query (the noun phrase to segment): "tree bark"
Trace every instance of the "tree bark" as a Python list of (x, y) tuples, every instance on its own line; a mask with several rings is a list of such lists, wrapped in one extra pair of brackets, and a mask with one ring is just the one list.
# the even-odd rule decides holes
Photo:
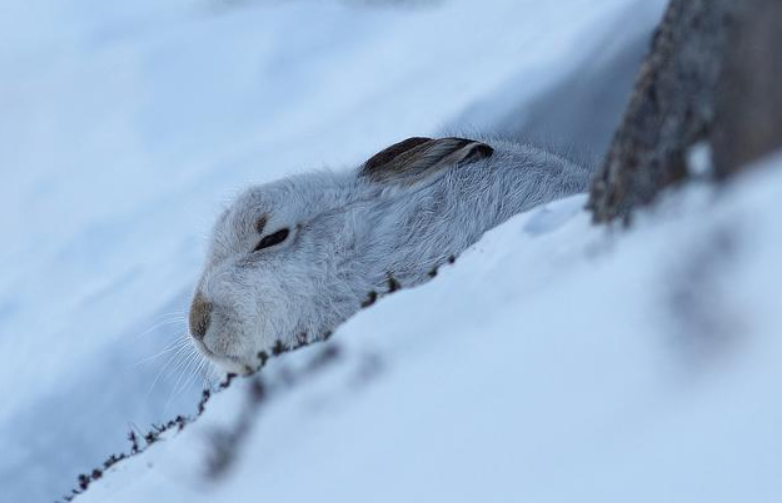
[(738, 171), (749, 162), (782, 145), (782, 27), (782, 3), (777, 0), (672, 0), (653, 40), (652, 49), (640, 72), (631, 101), (606, 158), (594, 177), (588, 206), (596, 222), (606, 222), (618, 219), (628, 222), (634, 209), (650, 203), (666, 188), (689, 178), (687, 156), (693, 145), (703, 142), (710, 146), (716, 177), (721, 180)]
[(778, 0), (745, 0), (748, 7), (738, 12), (731, 43), (726, 54), (723, 75), (717, 96), (717, 115), (711, 141), (716, 178), (722, 179), (745, 168), (753, 161), (770, 153), (782, 146), (782, 3)]

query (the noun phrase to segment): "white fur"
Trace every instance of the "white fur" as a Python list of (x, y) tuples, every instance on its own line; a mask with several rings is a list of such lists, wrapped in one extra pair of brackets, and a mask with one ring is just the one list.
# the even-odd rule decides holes
[[(259, 351), (269, 352), (278, 339), (289, 348), (297, 344), (299, 334), (307, 334), (309, 341), (322, 338), (360, 309), (372, 292), (382, 295), (390, 290), (389, 276), (406, 288), (429, 280), (432, 271), (477, 241), (483, 233), (514, 215), (543, 203), (587, 189), (589, 169), (532, 146), (497, 140), (484, 141), (495, 149), (491, 157), (440, 171), (412, 186), (379, 183), (360, 176), (359, 169), (340, 172), (318, 172), (292, 177), (246, 190), (218, 220), (214, 229), (208, 257), (198, 289), (213, 306), (210, 325), (202, 342), (196, 341), (197, 347), (222, 368), (231, 372), (246, 372), (259, 366)], [(253, 225), (262, 214), (269, 217), (263, 236), (285, 227), (292, 231), (285, 243), (253, 253), (260, 236)]]

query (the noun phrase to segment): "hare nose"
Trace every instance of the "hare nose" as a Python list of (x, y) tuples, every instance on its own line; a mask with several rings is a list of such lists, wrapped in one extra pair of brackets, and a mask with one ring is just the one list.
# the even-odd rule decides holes
[(212, 304), (208, 302), (201, 292), (197, 292), (190, 308), (189, 319), (190, 331), (193, 337), (200, 340), (204, 338), (209, 326), (212, 308)]

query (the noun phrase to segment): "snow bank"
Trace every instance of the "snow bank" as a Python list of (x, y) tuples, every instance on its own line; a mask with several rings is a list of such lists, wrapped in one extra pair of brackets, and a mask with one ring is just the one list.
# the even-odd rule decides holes
[[(582, 208), (584, 197), (567, 199), (519, 216), (489, 234), (429, 284), (393, 296), (358, 314), (325, 343), (278, 358), (256, 378), (270, 392), (247, 414), (252, 380), (244, 380), (213, 399), (201, 420), (181, 434), (172, 435), (92, 485), (80, 500), (86, 502), (187, 501), (233, 501), (251, 496), (276, 501), (681, 501), (777, 501), (782, 493), (782, 438), (778, 433), (782, 412), (777, 385), (782, 376), (778, 288), (781, 281), (782, 231), (777, 223), (782, 192), (782, 155), (770, 170), (757, 172), (724, 192), (696, 186), (669, 197), (664, 206), (625, 234), (592, 228)], [(231, 451), (229, 469), (215, 472), (215, 459), (225, 459), (226, 439), (245, 419), (248, 423)], [(307, 371), (308, 363), (330, 347), (339, 355), (315, 371)]]

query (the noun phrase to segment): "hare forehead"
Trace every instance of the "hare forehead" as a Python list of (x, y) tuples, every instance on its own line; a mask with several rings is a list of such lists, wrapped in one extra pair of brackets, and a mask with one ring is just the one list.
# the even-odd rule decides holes
[(247, 193), (239, 197), (234, 203), (231, 208), (231, 215), (229, 220), (234, 227), (244, 228), (249, 225), (262, 214), (270, 211), (273, 204), (270, 204), (269, 197), (262, 194), (255, 190)]
[(207, 264), (214, 264), (236, 253), (246, 251), (248, 238), (251, 234), (252, 230), (252, 221), (248, 217), (249, 213), (237, 216), (235, 212), (235, 208), (229, 208), (228, 212), (220, 217), (212, 230), (208, 255), (209, 259)]

